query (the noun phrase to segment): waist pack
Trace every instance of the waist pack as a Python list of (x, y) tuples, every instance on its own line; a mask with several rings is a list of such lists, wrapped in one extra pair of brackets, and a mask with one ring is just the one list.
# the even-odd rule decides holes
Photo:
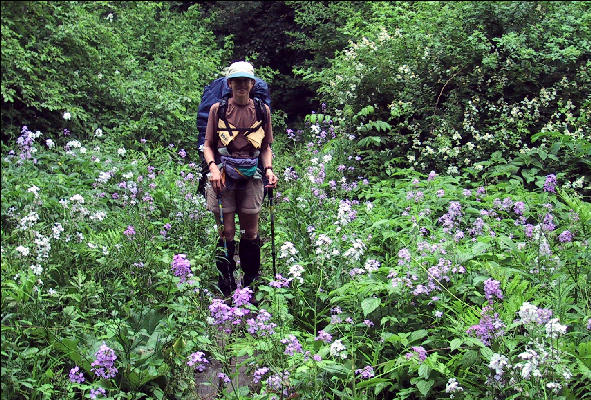
[(221, 158), (222, 167), (227, 177), (235, 181), (242, 182), (254, 178), (261, 178), (261, 174), (257, 172), (258, 158), (238, 158), (222, 155)]

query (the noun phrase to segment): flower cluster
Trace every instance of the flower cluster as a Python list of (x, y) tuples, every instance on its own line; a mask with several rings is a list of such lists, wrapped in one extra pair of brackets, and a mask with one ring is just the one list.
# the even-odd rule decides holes
[(256, 369), (253, 375), (253, 383), (255, 383), (255, 384), (261, 381), (262, 377), (269, 371), (269, 368), (265, 367), (260, 368)]
[(412, 352), (410, 352), (406, 353), (405, 357), (408, 359), (414, 358), (416, 356), (420, 362), (421, 362), (425, 361), (427, 357), (427, 353), (425, 349), (421, 346), (416, 346), (412, 347)]
[(235, 290), (235, 291), (232, 296), (234, 304), (239, 307), (245, 305), (250, 304), (250, 300), (253, 293), (252, 289), (248, 288), (250, 287), (246, 287), (244, 288)]
[(174, 275), (180, 278), (181, 283), (185, 282), (188, 278), (192, 276), (190, 261), (186, 259), (186, 254), (177, 254), (173, 256), (173, 260), (171, 263), (171, 269)]
[(318, 340), (322, 341), (326, 343), (330, 343), (332, 341), (332, 337), (329, 333), (324, 331), (325, 330), (322, 330), (318, 331), (318, 334), (315, 340), (319, 341)]
[(292, 278), (286, 278), (279, 274), (277, 274), (275, 278), (277, 278), (274, 280), (269, 282), (269, 286), (277, 288), (283, 288), (281, 287), (287, 288), (292, 280)]
[(543, 191), (548, 192), (555, 193), (556, 181), (556, 175), (552, 174), (546, 176), (546, 180), (544, 184)]
[(355, 370), (355, 374), (358, 375), (360, 375), (362, 379), (368, 379), (374, 377), (374, 371), (372, 367), (368, 365), (362, 369), (359, 369)]
[(282, 392), (285, 397), (289, 394), (288, 390), (289, 384), (289, 379), (290, 375), (288, 371), (285, 371), (281, 374), (275, 374), (268, 377), (266, 381), (267, 386), (270, 391), (277, 393)]
[(281, 343), (286, 344), (286, 348), (285, 349), (284, 354), (291, 356), (292, 356), (296, 353), (303, 353), (303, 350), (301, 345), (297, 338), (292, 334), (291, 334), (286, 338), (281, 340)]
[(104, 388), (100, 387), (96, 388), (92, 388), (89, 395), (90, 397), (90, 399), (96, 399), (99, 395), (106, 396), (106, 391)]
[(256, 334), (259, 336), (269, 336), (273, 334), (275, 329), (277, 325), (275, 323), (269, 322), (271, 318), (271, 314), (264, 309), (260, 309), (256, 317), (257, 318), (250, 318), (246, 320), (247, 327), (247, 331), (252, 335)]
[(124, 233), (127, 237), (131, 239), (136, 233), (134, 227), (131, 225), (129, 225), (125, 231), (124, 232)]
[(489, 277), (484, 283), (485, 298), (492, 304), (495, 297), (499, 299), (503, 299), (503, 294), (500, 288), (500, 282), (493, 279)]
[(498, 313), (493, 313), (493, 309), (489, 304), (482, 309), (481, 318), (478, 324), (474, 325), (467, 329), (467, 333), (470, 334), (474, 333), (485, 345), (489, 346), (492, 339), (502, 336), (504, 332), (505, 325), (499, 317)]
[(202, 372), (206, 369), (209, 362), (206, 358), (204, 353), (200, 351), (198, 351), (191, 354), (187, 363), (187, 365), (192, 366), (196, 367), (195, 368), (198, 372)]
[(446, 387), (445, 392), (447, 393), (451, 393), (449, 398), (454, 398), (454, 393), (461, 392), (463, 391), (463, 389), (459, 384), (456, 379), (457, 378), (449, 378), (448, 382), (446, 383)]
[(330, 349), (330, 355), (335, 358), (339, 357), (343, 359), (347, 359), (347, 352), (345, 347), (340, 339), (336, 340), (331, 344)]
[(99, 377), (106, 379), (114, 378), (118, 371), (114, 366), (114, 362), (117, 358), (117, 357), (113, 349), (110, 348), (103, 342), (99, 349), (95, 354), (95, 361), (90, 365), (92, 366), (91, 370)]
[(81, 371), (77, 365), (70, 370), (69, 375), (69, 380), (73, 383), (81, 383), (85, 381), (85, 380), (84, 376), (82, 372), (78, 372)]

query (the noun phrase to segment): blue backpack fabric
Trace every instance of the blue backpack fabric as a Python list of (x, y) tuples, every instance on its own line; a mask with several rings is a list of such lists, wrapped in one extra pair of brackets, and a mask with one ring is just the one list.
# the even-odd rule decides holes
[[(227, 100), (231, 95), (231, 90), (228, 86), (227, 82), (227, 78), (223, 77), (215, 80), (205, 87), (198, 110), (197, 117), (198, 141), (198, 148), (201, 153), (205, 138), (207, 123), (211, 106), (215, 103), (225, 99)], [(250, 94), (250, 98), (257, 98), (266, 104), (271, 108), (271, 99), (268, 86), (266, 82), (259, 78), (255, 78), (255, 84)], [(258, 103), (255, 100), (255, 105)]]

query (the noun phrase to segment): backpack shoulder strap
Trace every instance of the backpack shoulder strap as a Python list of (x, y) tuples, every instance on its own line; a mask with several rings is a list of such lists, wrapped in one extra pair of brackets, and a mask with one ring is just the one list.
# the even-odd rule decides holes
[(254, 97), (253, 100), (255, 107), (258, 122), (259, 121), (261, 121), (263, 126), (265, 126), (267, 121), (267, 110), (263, 101), (258, 97)]

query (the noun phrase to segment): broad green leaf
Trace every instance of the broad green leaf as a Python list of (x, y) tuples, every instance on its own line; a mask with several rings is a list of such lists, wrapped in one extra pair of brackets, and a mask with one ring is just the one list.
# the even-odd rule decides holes
[(454, 338), (450, 343), (450, 350), (453, 351), (457, 349), (461, 346), (463, 342), (462, 339), (458, 338)]
[(493, 353), (493, 351), (488, 347), (482, 347), (480, 350), (480, 352), (483, 357), (486, 361), (490, 361), (492, 357)]
[(428, 335), (428, 331), (424, 329), (419, 330), (415, 331), (414, 331), (410, 334), (409, 341), (411, 343), (421, 339), (427, 336)]
[(372, 312), (381, 304), (381, 300), (378, 298), (374, 297), (370, 297), (363, 300), (361, 304), (361, 307), (363, 311), (364, 316), (368, 315)]
[(418, 372), (419, 376), (425, 379), (428, 379), (431, 371), (431, 369), (427, 364), (423, 363), (422, 363), (419, 368)]
[(415, 384), (423, 396), (426, 396), (429, 392), (434, 383), (434, 380), (427, 380), (429, 381), (423, 380), (421, 380), (415, 383)]

